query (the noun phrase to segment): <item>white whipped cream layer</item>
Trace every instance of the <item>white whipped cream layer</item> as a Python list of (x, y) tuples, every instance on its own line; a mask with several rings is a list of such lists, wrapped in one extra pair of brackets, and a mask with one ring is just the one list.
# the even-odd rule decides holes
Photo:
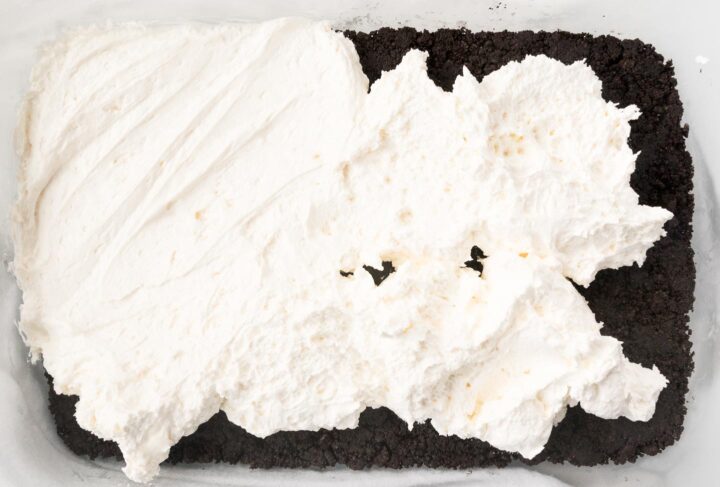
[[(75, 30), (46, 48), (34, 71), (18, 129), (19, 197), (14, 213), (15, 271), (24, 294), (20, 329), (35, 359), (42, 357), (59, 393), (80, 395), (76, 415), (81, 427), (120, 444), (131, 480), (150, 481), (173, 444), (222, 409), (234, 423), (261, 437), (277, 431), (354, 427), (365, 407), (388, 406), (410, 425), (430, 419), (439, 433), (479, 438), (529, 458), (538, 454), (570, 404), (602, 417), (648, 420), (666, 380), (659, 371), (628, 362), (617, 339), (600, 335), (601, 325), (567, 278), (587, 286), (599, 270), (640, 263), (672, 215), (664, 209), (640, 205), (629, 183), (636, 157), (626, 143), (637, 107), (620, 108), (601, 99), (601, 83), (585, 63), (566, 65), (542, 56), (508, 64), (479, 83), (466, 69), (450, 92), (444, 92), (427, 77), (424, 52), (411, 51), (370, 90), (351, 42), (322, 22), (283, 19), (257, 24), (92, 27)], [(463, 265), (473, 244), (487, 253), (482, 276)], [(378, 287), (362, 265), (380, 266), (391, 260), (396, 270)]]

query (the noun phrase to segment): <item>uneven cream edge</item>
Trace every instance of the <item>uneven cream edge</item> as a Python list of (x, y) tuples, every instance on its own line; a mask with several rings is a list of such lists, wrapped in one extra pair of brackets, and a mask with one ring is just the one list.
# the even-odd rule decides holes
[[(568, 405), (578, 404), (597, 416), (648, 420), (666, 380), (659, 371), (628, 362), (617, 340), (603, 336), (587, 304), (565, 277), (587, 286), (598, 270), (641, 262), (671, 214), (664, 209), (640, 206), (628, 182), (636, 159), (626, 142), (636, 107), (621, 109), (602, 100), (598, 78), (582, 62), (568, 66), (541, 56), (506, 65), (479, 83), (466, 71), (448, 94), (427, 79), (424, 53), (410, 51), (396, 69), (383, 75), (370, 91), (351, 43), (323, 22), (281, 19), (259, 24), (88, 27), (74, 31), (46, 49), (34, 71), (18, 129), (19, 195), (13, 218), (16, 274), (24, 294), (20, 329), (35, 358), (42, 357), (59, 393), (78, 394), (77, 418), (82, 427), (121, 445), (130, 479), (150, 481), (170, 446), (222, 408), (231, 420), (260, 437), (282, 430), (353, 427), (364, 408), (386, 405), (410, 424), (430, 418), (439, 433), (481, 438), (498, 447), (531, 457), (539, 452)], [(391, 259), (397, 270), (378, 288), (361, 267)], [(462, 266), (472, 244), (486, 252), (482, 277)]]

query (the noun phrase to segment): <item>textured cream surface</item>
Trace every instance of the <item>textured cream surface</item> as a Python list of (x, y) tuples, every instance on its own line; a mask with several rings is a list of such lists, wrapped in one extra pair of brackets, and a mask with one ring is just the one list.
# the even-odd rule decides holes
[[(395, 70), (384, 74), (370, 91), (351, 43), (323, 23), (284, 19), (260, 24), (92, 27), (74, 31), (46, 49), (35, 70), (17, 133), (20, 156), (19, 196), (14, 215), (15, 271), (24, 294), (20, 328), (35, 358), (42, 357), (60, 392), (80, 395), (76, 416), (82, 427), (120, 444), (132, 479), (147, 481), (155, 475), (170, 446), (222, 408), (234, 422), (260, 437), (282, 430), (353, 427), (365, 407), (386, 405), (410, 424), (430, 418), (439, 433), (482, 438), (495, 446), (531, 457), (539, 453), (569, 404), (601, 416), (649, 420), (666, 379), (657, 371), (628, 362), (617, 339), (602, 336), (590, 308), (566, 278), (587, 286), (598, 270), (641, 262), (671, 214), (664, 209), (641, 206), (628, 183), (636, 159), (626, 142), (637, 108), (618, 108), (602, 100), (599, 81), (585, 64), (565, 65), (541, 56), (505, 66), (479, 83), (465, 71), (451, 92), (443, 92), (427, 78), (424, 53), (412, 50)], [(377, 287), (362, 266), (379, 264), (390, 259), (397, 270)], [(483, 276), (462, 266), (474, 244), (487, 254)]]

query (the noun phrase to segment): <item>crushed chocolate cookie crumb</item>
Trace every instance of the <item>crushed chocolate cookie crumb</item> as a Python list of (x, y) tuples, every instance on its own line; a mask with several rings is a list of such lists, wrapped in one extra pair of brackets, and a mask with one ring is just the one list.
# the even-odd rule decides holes
[[(578, 288), (604, 326), (602, 332), (623, 341), (626, 357), (647, 367), (657, 365), (670, 382), (659, 398), (655, 415), (649, 422), (635, 422), (625, 419), (605, 420), (584, 412), (580, 407), (570, 408), (564, 420), (555, 427), (544, 451), (530, 462), (550, 461), (587, 465), (633, 461), (641, 455), (653, 455), (675, 442), (682, 432), (689, 375), (693, 369), (687, 315), (692, 306), (695, 274), (690, 240), (693, 208), (691, 159), (684, 145), (688, 126), (681, 126), (682, 106), (677, 92), (673, 66), (650, 46), (638, 40), (622, 40), (612, 37), (562, 32), (474, 33), (464, 30), (417, 31), (411, 28), (383, 29), (370, 33), (344, 32), (356, 46), (364, 72), (373, 83), (383, 71), (393, 69), (409, 49), (427, 50), (429, 76), (442, 88), (449, 91), (464, 64), (479, 80), (510, 61), (518, 61), (528, 55), (544, 54), (566, 63), (586, 60), (602, 81), (604, 98), (624, 106), (636, 104), (643, 115), (631, 124), (630, 148), (640, 153), (631, 183), (643, 204), (666, 207), (676, 216), (666, 224), (667, 235), (649, 250), (645, 265), (602, 271), (588, 288)], [(342, 463), (357, 470), (372, 466), (395, 468), (418, 466), (453, 468), (504, 466), (519, 456), (499, 450), (480, 440), (438, 435), (428, 422), (408, 430), (407, 425), (386, 408), (365, 410), (356, 429), (280, 432), (260, 440), (230, 422), (221, 411), (170, 449), (169, 462), (215, 462), (242, 463), (257, 467), (327, 467)], [(74, 417), (76, 397), (55, 394), (50, 387), (50, 409), (55, 418), (58, 434), (72, 451), (82, 456), (122, 458), (115, 443), (101, 440), (79, 427)], [(365, 267), (378, 284), (389, 274), (384, 264), (382, 270)], [(479, 262), (485, 256), (478, 248), (470, 262)]]

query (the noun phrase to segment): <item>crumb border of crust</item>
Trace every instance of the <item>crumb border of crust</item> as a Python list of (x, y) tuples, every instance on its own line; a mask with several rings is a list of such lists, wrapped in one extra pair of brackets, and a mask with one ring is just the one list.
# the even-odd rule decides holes
[[(693, 370), (688, 314), (692, 308), (696, 277), (691, 244), (693, 207), (691, 158), (686, 149), (687, 125), (681, 127), (682, 105), (676, 87), (673, 65), (643, 41), (565, 32), (472, 32), (465, 29), (440, 29), (433, 32), (387, 27), (368, 33), (343, 31), (356, 46), (364, 72), (373, 83), (383, 70), (392, 69), (410, 48), (428, 51), (428, 74), (442, 89), (450, 90), (463, 65), (480, 78), (508, 63), (535, 54), (544, 54), (566, 63), (585, 59), (603, 82), (603, 97), (621, 105), (636, 104), (643, 115), (631, 125), (630, 147), (640, 155), (630, 183), (640, 197), (640, 203), (667, 208), (676, 215), (666, 226), (667, 234), (650, 249), (644, 267), (633, 266), (613, 271), (601, 271), (589, 289), (578, 288), (604, 325), (603, 332), (624, 341), (627, 358), (646, 366), (657, 365), (670, 382), (659, 398), (655, 416), (649, 422), (633, 422), (626, 419), (604, 420), (588, 414), (578, 407), (569, 408), (565, 419), (555, 427), (543, 453), (530, 460), (496, 449), (481, 440), (439, 436), (427, 422), (408, 431), (406, 424), (385, 408), (365, 410), (357, 429), (281, 432), (264, 439), (256, 438), (228, 421), (224, 413), (218, 413), (171, 449), (168, 463), (222, 462), (247, 464), (255, 468), (284, 467), (288, 468), (329, 467), (342, 463), (355, 470), (374, 466), (396, 468), (419, 466), (451, 468), (503, 467), (516, 460), (531, 465), (545, 461), (587, 466), (602, 464), (633, 462), (640, 456), (657, 454), (678, 439), (683, 430), (688, 379)], [(77, 397), (54, 394), (50, 376), (49, 406), (61, 439), (74, 453), (91, 458), (123, 458), (115, 443), (99, 439), (78, 426), (73, 414)]]

